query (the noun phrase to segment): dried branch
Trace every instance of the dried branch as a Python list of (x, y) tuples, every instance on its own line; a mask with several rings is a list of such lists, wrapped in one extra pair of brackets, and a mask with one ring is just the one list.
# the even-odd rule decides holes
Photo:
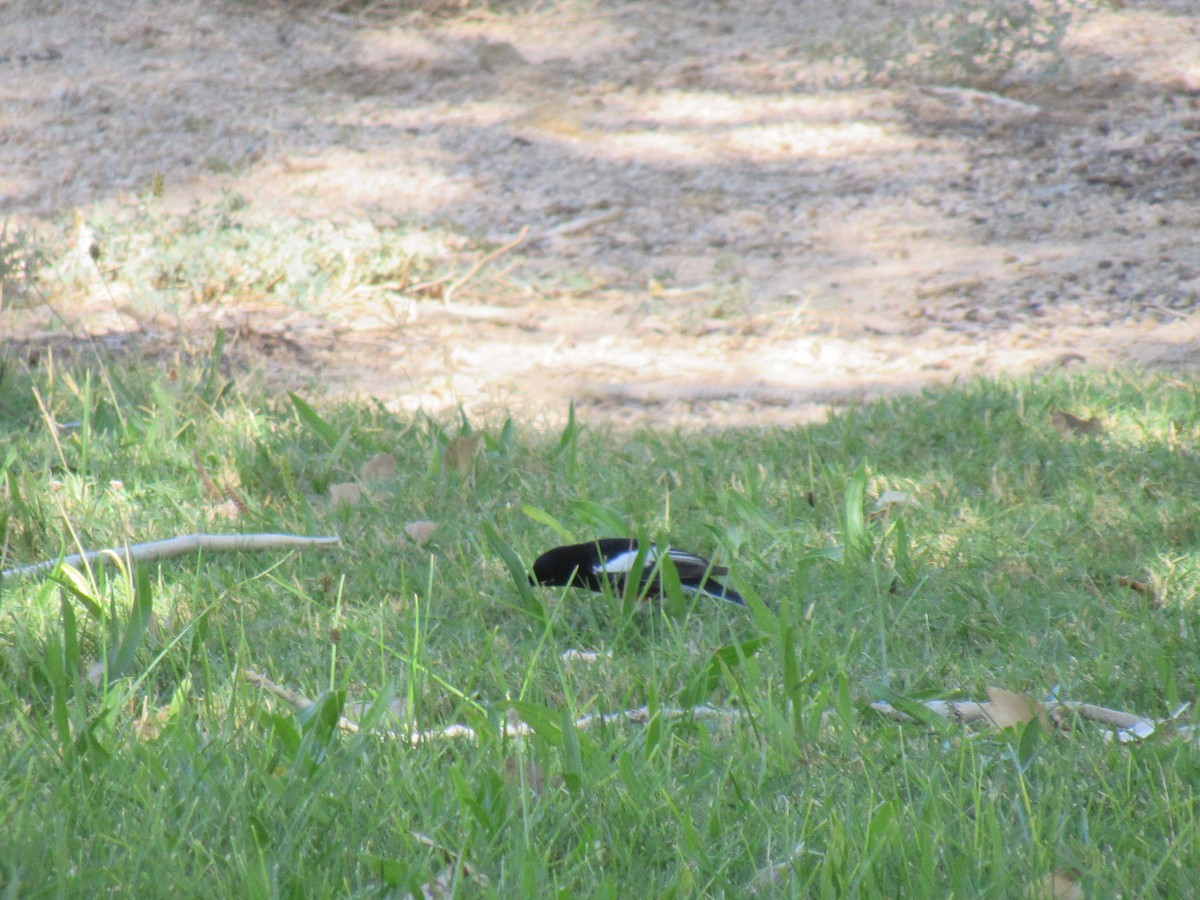
[[(655, 715), (668, 721), (690, 718), (697, 720), (728, 722), (738, 721), (745, 717), (745, 712), (739, 709), (702, 706), (684, 708), (666, 707), (652, 713), (648, 706), (611, 713), (587, 715), (577, 718), (574, 723), (576, 729), (585, 730), (598, 725), (625, 721), (634, 724), (648, 724)], [(388, 729), (376, 729), (372, 732), (384, 737), (406, 740), (414, 746), (434, 740), (453, 739), (477, 740), (478, 735), (474, 728), (462, 724), (453, 724), (445, 727), (422, 730), (414, 728), (404, 733)], [(243, 676), (246, 680), (279, 697), (297, 709), (301, 710), (313, 704), (310, 699), (290, 689), (278, 685), (262, 674), (249, 670), (243, 670)], [(504, 729), (506, 737), (520, 737), (532, 734), (533, 730), (528, 724), (518, 719), (512, 719), (505, 724)], [(339, 727), (350, 733), (359, 733), (364, 729), (355, 721), (344, 716), (339, 721)]]
[[(297, 548), (309, 546), (325, 546), (338, 543), (340, 539), (336, 536), (311, 537), (280, 534), (246, 534), (226, 535), (192, 534), (156, 541), (90, 551), (65, 556), (61, 561), (64, 565), (78, 565), (85, 562), (89, 564), (99, 559), (124, 559), (128, 563), (173, 557), (198, 550), (214, 552), (239, 551), (255, 551), (280, 548)], [(20, 577), (52, 569), (60, 563), (57, 558), (29, 565), (0, 571), (0, 578)]]
[[(1106, 732), (1106, 737), (1122, 742), (1142, 740), (1159, 731), (1163, 726), (1174, 722), (1185, 711), (1186, 705), (1166, 719), (1156, 719), (1096, 705), (1073, 701), (1047, 701), (1038, 705), (1057, 726), (1065, 726), (1069, 717), (1075, 715), (1082, 719), (1112, 726), (1115, 730)], [(991, 713), (992, 702), (931, 700), (921, 704), (937, 716), (963, 723), (982, 721), (993, 723), (997, 720)], [(884, 701), (877, 701), (871, 704), (872, 708), (886, 716), (900, 722), (913, 722), (914, 718)], [(1198, 733), (1194, 727), (1179, 727), (1174, 733), (1189, 738)]]
[[(1035, 714), (1033, 707), (1060, 727), (1066, 727), (1068, 717), (1074, 715), (1113, 726), (1117, 730), (1107, 733), (1108, 738), (1124, 742), (1142, 740), (1177, 720), (1188, 707), (1183, 706), (1167, 719), (1157, 720), (1121, 711), (1074, 701), (1050, 701), (1040, 704), (1031, 704), (1031, 716)], [(748, 713), (742, 709), (702, 705), (693, 707), (665, 707), (653, 712), (647, 706), (610, 713), (599, 713), (578, 717), (574, 722), (575, 729), (586, 730), (598, 725), (622, 722), (645, 725), (655, 716), (667, 721), (686, 719), (732, 723), (744, 719)], [(982, 721), (997, 725), (1012, 713), (993, 713), (994, 702), (930, 700), (921, 705), (940, 717), (963, 723)], [(413, 746), (436, 740), (459, 739), (476, 740), (479, 734), (472, 728), (461, 723), (424, 730), (413, 727), (403, 731), (375, 728), (371, 732), (390, 739), (405, 740)], [(243, 669), (243, 676), (252, 683), (276, 695), (297, 709), (304, 709), (313, 703), (307, 697), (276, 684), (264, 675)], [(522, 737), (533, 733), (532, 727), (511, 714), (503, 729), (506, 737)], [(872, 702), (873, 709), (897, 721), (912, 722), (914, 718), (884, 701)], [(342, 716), (338, 726), (351, 734), (364, 731), (355, 720)], [(1200, 741), (1197, 727), (1175, 727), (1173, 734)]]
[(454, 294), (475, 276), (488, 263), (519, 245), (527, 236), (529, 232), (529, 226), (524, 226), (516, 238), (504, 245), (480, 257), (465, 274), (451, 282), (452, 275), (447, 274), (434, 279), (407, 286), (402, 290), (405, 294), (414, 295), (430, 290), (450, 282), (441, 293), (441, 298), (444, 304), (449, 304)]
[(1010, 98), (991, 92), (956, 86), (920, 86), (919, 92), (944, 100), (954, 101), (964, 106), (994, 106), (1018, 115), (1030, 117), (1038, 115), (1042, 110), (1039, 106)]
[(624, 210), (618, 206), (596, 214), (580, 216), (554, 227), (546, 229), (543, 233), (537, 236), (535, 240), (540, 240), (571, 236), (582, 233), (601, 224), (605, 224), (619, 218), (624, 214)]
[[(282, 699), (297, 710), (302, 710), (309, 707), (314, 703), (311, 699), (300, 693), (280, 685), (263, 675), (254, 671), (242, 669), (242, 674), (247, 681)], [(341, 716), (338, 724), (339, 728), (350, 733), (357, 734), (361, 729), (357, 722), (345, 716)]]
[(468, 282), (488, 263), (519, 245), (525, 239), (529, 232), (529, 226), (525, 225), (516, 237), (508, 243), (481, 257), (466, 274), (449, 284), (443, 296), (444, 302), (450, 302), (454, 294)]

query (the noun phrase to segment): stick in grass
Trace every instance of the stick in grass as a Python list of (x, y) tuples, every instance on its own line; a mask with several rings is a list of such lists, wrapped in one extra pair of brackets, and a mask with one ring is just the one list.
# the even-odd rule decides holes
[[(447, 739), (477, 740), (477, 732), (468, 725), (453, 724), (445, 727), (422, 730), (414, 729), (406, 733), (382, 729), (372, 732), (383, 737), (405, 739), (414, 746), (434, 740)], [(666, 721), (690, 718), (701, 721), (734, 722), (746, 717), (744, 711), (739, 709), (704, 706), (682, 708), (667, 707), (657, 710), (657, 715)], [(597, 713), (577, 718), (574, 723), (576, 729), (585, 730), (600, 724), (607, 724), (624, 721), (634, 724), (648, 724), (653, 716), (648, 706), (611, 713)], [(298, 710), (306, 708), (314, 702), (300, 693), (279, 685), (260, 673), (250, 670), (243, 670), (243, 677), (251, 683), (277, 696)], [(505, 724), (505, 737), (520, 737), (532, 734), (532, 727), (518, 719)], [(339, 728), (355, 735), (363, 730), (356, 721), (344, 716), (339, 721)]]
[[(1154, 734), (1160, 727), (1176, 720), (1187, 707), (1182, 708), (1166, 719), (1158, 720), (1149, 717), (1077, 701), (1046, 701), (1040, 705), (1053, 721), (1061, 725), (1070, 715), (1076, 715), (1083, 719), (1111, 726), (1116, 730), (1106, 733), (1109, 738), (1124, 742), (1142, 740)], [(931, 700), (922, 704), (925, 708), (939, 717), (951, 719), (962, 724), (978, 721), (993, 721), (989, 708), (990, 702)], [(870, 705), (879, 713), (900, 722), (912, 722), (913, 717), (884, 701), (876, 701)], [(1196, 734), (1196, 728), (1185, 726), (1174, 729), (1173, 735), (1191, 738)]]
[[(1100, 722), (1120, 728), (1130, 728), (1154, 721), (1146, 717), (1094, 705), (1070, 701), (1049, 701), (1043, 704), (1047, 712), (1059, 719), (1063, 712), (1074, 712), (1086, 719)], [(963, 723), (990, 719), (987, 702), (932, 700), (922, 703), (926, 709), (940, 717)], [(899, 721), (912, 721), (912, 717), (883, 701), (878, 701), (871, 704), (876, 711)]]
[[(110, 557), (121, 558), (131, 562), (161, 559), (184, 554), (198, 550), (214, 552), (238, 551), (326, 546), (338, 543), (340, 539), (336, 536), (315, 537), (280, 534), (241, 534), (229, 535), (191, 534), (157, 541), (89, 551), (64, 557), (61, 561), (63, 565), (76, 565)], [(53, 559), (25, 566), (0, 571), (0, 579), (26, 576), (51, 569), (58, 565), (61, 560)]]
[(404, 292), (411, 295), (419, 293), (449, 282), (451, 283), (443, 290), (442, 297), (443, 303), (448, 305), (453, 295), (468, 282), (486, 265), (501, 255), (513, 249), (525, 239), (529, 232), (529, 227), (525, 225), (515, 239), (480, 258), (468, 271), (465, 275), (451, 281), (452, 276), (448, 274), (432, 280), (405, 287)]

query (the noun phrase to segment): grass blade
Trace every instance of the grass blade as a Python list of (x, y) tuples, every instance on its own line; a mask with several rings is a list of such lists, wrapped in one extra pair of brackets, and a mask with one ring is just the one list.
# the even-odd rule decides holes
[(572, 515), (587, 527), (598, 529), (604, 536), (622, 537), (628, 534), (629, 530), (622, 516), (606, 506), (592, 501), (573, 501), (568, 505)]
[(577, 424), (574, 402), (571, 400), (568, 411), (568, 420), (560, 436), (558, 443), (548, 454), (548, 458), (552, 460), (567, 452), (569, 459), (573, 457), (575, 452), (578, 436), (583, 428)]
[(572, 540), (572, 534), (558, 519), (541, 509), (527, 504), (520, 507), (522, 513), (534, 521), (552, 528), (560, 538), (568, 542)]
[(534, 593), (531, 586), (528, 572), (511, 546), (502, 539), (492, 524), (486, 521), (481, 523), (481, 529), (487, 542), (493, 551), (501, 558), (509, 572), (516, 589), (521, 609), (531, 615), (540, 623), (544, 624), (546, 620), (546, 612)]
[(867, 526), (864, 509), (867, 481), (867, 471), (862, 467), (850, 480), (846, 488), (844, 500), (844, 520), (843, 539), (848, 558), (858, 563), (864, 562), (870, 559), (874, 548)]
[(203, 383), (201, 387), (201, 399), (210, 406), (215, 406), (229, 387), (229, 381), (218, 387), (218, 381), (221, 377), (220, 372), (226, 340), (225, 332), (223, 328), (218, 327), (215, 333), (213, 346), (203, 370)]
[(318, 414), (314, 408), (294, 393), (289, 390), (288, 395), (299, 418), (313, 431), (331, 451), (338, 445), (340, 438), (338, 431)]
[(153, 594), (147, 568), (141, 565), (135, 565), (135, 585), (133, 606), (125, 630), (118, 647), (109, 659), (108, 672), (109, 679), (118, 678), (130, 668), (147, 631), (153, 612)]

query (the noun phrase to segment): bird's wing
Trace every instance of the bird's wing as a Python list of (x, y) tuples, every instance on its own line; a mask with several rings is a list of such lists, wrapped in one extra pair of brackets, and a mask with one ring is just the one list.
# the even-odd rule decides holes
[(707, 574), (711, 576), (722, 576), (728, 574), (728, 568), (712, 565), (710, 561), (704, 557), (674, 548), (668, 548), (668, 556), (675, 565), (681, 580), (698, 580)]
[[(601, 546), (601, 558), (593, 567), (593, 574), (597, 575), (604, 574), (628, 574), (631, 570), (638, 554), (638, 548), (635, 542), (627, 542), (614, 547), (607, 547)], [(655, 561), (655, 551), (652, 545), (647, 551), (644, 564), (647, 571), (652, 568)]]
[(687, 585), (682, 586), (685, 593), (692, 594), (697, 594), (727, 601), (742, 606), (746, 605), (744, 598), (735, 590), (713, 580), (708, 580), (703, 588)]

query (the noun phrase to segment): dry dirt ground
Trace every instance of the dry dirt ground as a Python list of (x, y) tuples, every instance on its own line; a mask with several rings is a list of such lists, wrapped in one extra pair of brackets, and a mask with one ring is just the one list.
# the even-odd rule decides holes
[[(278, 215), (423, 222), (464, 235), (457, 273), (529, 228), (522, 244), (489, 264), (526, 288), (489, 294), (466, 282), (455, 297), (408, 299), (405, 316), (281, 317), (278, 310), (203, 308), (192, 319), (233, 325), (235, 356), (297, 383), (314, 378), (336, 391), (372, 394), (399, 408), (511, 409), (525, 416), (560, 416), (572, 397), (585, 418), (722, 426), (807, 421), (838, 405), (969, 376), (1074, 365), (1196, 368), (1200, 357), (1200, 13), (1193, 0), (1080, 3), (1060, 46), (971, 85), (920, 63), (873, 81), (853, 47), (947, 4), (909, 0), (548, 1), (529, 8), (440, 15), (359, 5), (346, 12), (280, 2), (11, 0), (0, 7), (0, 201), (8, 221), (27, 226), (67, 213), (126, 204), (161, 171), (174, 207), (229, 190)], [(0, 335), (43, 340), (53, 327), (37, 310), (0, 310)], [(76, 328), (103, 335), (115, 329), (108, 306), (64, 310)], [(143, 353), (167, 334), (147, 319), (113, 344)]]

